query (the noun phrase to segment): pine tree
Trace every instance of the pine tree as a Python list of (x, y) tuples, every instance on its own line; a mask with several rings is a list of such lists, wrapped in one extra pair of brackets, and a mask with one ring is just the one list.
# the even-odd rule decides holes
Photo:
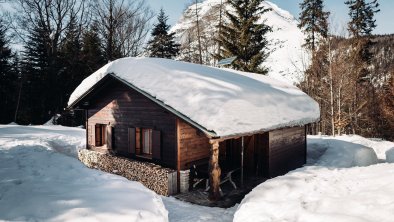
[(151, 34), (153, 38), (148, 42), (148, 51), (150, 57), (167, 58), (173, 58), (179, 53), (179, 49), (180, 45), (175, 42), (174, 38), (175, 33), (168, 33), (170, 26), (167, 24), (168, 16), (166, 16), (163, 9), (161, 9), (159, 14), (157, 18), (158, 22), (159, 23), (155, 24)]
[(83, 72), (85, 77), (89, 75), (101, 67), (105, 64), (105, 60), (101, 48), (101, 40), (99, 36), (98, 31), (97, 24), (93, 23), (87, 31), (83, 33), (82, 42), (82, 56), (81, 60), (82, 60), (84, 65)]
[(381, 10), (378, 9), (379, 3), (375, 0), (368, 2), (364, 0), (349, 0), (344, 3), (349, 6), (349, 15), (351, 19), (348, 25), (348, 30), (352, 36), (357, 38), (363, 36), (367, 36), (371, 35), (374, 28), (376, 28), (376, 21), (374, 18), (375, 14)]
[(59, 102), (57, 106), (63, 108), (65, 108), (68, 99), (72, 92), (80, 83), (85, 77), (81, 71), (83, 68), (83, 61), (81, 61), (82, 56), (81, 53), (81, 44), (82, 46), (80, 35), (81, 32), (75, 21), (76, 20), (71, 20), (66, 30), (65, 35), (65, 40), (61, 46), (59, 52), (61, 59), (62, 63), (62, 67), (59, 73), (57, 74), (58, 76), (57, 80), (63, 83), (57, 88), (58, 100)]
[(350, 20), (348, 24), (348, 30), (353, 38), (350, 39), (351, 43), (351, 48), (348, 53), (349, 57), (348, 72), (348, 76), (352, 81), (352, 102), (349, 108), (350, 123), (349, 124), (352, 130), (352, 133), (357, 133), (366, 135), (371, 128), (374, 128), (374, 116), (371, 107), (374, 106), (375, 98), (371, 95), (371, 91), (375, 90), (372, 82), (374, 77), (370, 70), (370, 66), (372, 61), (372, 57), (371, 48), (373, 44), (371, 39), (373, 30), (376, 26), (374, 16), (378, 12), (379, 12), (377, 0), (367, 2), (364, 0), (349, 0), (345, 2), (349, 7), (349, 12)]
[(301, 8), (299, 28), (303, 29), (304, 33), (307, 35), (306, 39), (305, 47), (315, 52), (320, 38), (327, 38), (328, 34), (328, 22), (327, 20), (330, 13), (323, 10), (324, 6), (323, 4), (323, 0), (304, 0), (300, 5)]
[(56, 87), (50, 79), (50, 59), (49, 53), (47, 50), (48, 41), (50, 41), (50, 38), (47, 34), (42, 25), (38, 25), (37, 27), (34, 27), (28, 37), (27, 43), (23, 52), (23, 59), (21, 63), (21, 72), (23, 83), (20, 106), (20, 111), (17, 118), (18, 123), (29, 124), (29, 123), (36, 124), (41, 124), (49, 119), (50, 109), (49, 96), (53, 93), (51, 89), (52, 87)]
[(220, 29), (221, 31), (218, 41), (221, 46), (220, 55), (218, 55), (219, 59), (236, 56), (237, 58), (232, 64), (233, 68), (243, 71), (265, 74), (268, 72), (267, 68), (260, 66), (265, 61), (269, 54), (267, 48), (268, 42), (266, 38), (266, 34), (271, 31), (271, 27), (263, 23), (258, 22), (263, 14), (270, 10), (261, 5), (264, 0), (229, 0), (228, 4), (236, 10), (234, 14), (230, 11), (225, 12), (229, 22), (222, 25)]
[(17, 73), (13, 68), (13, 61), (15, 57), (9, 45), (10, 43), (6, 36), (7, 29), (4, 21), (0, 18), (0, 99), (0, 123), (8, 123), (12, 121), (12, 115), (15, 108), (15, 93), (17, 78)]

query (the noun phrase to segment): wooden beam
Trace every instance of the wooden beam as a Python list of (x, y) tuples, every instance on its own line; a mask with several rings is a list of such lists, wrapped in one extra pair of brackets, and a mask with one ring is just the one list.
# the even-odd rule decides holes
[(86, 109), (85, 112), (85, 118), (86, 124), (85, 122), (86, 127), (85, 125), (86, 137), (86, 149), (89, 149), (89, 140), (88, 142), (89, 133), (92, 133), (88, 131), (89, 126), (88, 117), (88, 109)]
[(219, 142), (217, 141), (210, 141), (211, 146), (210, 150), (209, 171), (209, 178), (210, 184), (209, 195), (209, 199), (212, 201), (216, 201), (220, 199), (221, 198), (220, 189), (220, 180), (221, 170), (219, 164)]
[(176, 131), (177, 145), (177, 193), (180, 193), (180, 171), (181, 165), (180, 167), (181, 157), (181, 138), (180, 125), (180, 121), (177, 117), (176, 120), (176, 127), (177, 133)]

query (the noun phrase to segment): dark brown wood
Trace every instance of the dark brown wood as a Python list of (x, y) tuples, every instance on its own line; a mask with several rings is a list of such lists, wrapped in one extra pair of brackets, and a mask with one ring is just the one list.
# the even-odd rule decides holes
[(152, 130), (152, 158), (155, 159), (161, 159), (161, 132), (157, 130)]
[(88, 110), (85, 110), (85, 126), (86, 136), (85, 134), (86, 138), (85, 137), (86, 141), (86, 149), (89, 149), (89, 124), (88, 119), (89, 121), (88, 114)]
[[(132, 157), (128, 139), (128, 128), (144, 128), (157, 130), (161, 132), (161, 158), (153, 161), (164, 166), (173, 168), (177, 168), (177, 151), (176, 128), (176, 116), (153, 102), (140, 93), (117, 81), (113, 81), (108, 83), (92, 96), (88, 98), (90, 106), (88, 108), (89, 125), (94, 126), (97, 124), (109, 124), (114, 127), (113, 142), (113, 150), (116, 154), (128, 157)], [(89, 146), (95, 146), (94, 141), (89, 141)], [(137, 134), (136, 143), (138, 144), (140, 138)], [(137, 152), (139, 147), (135, 147)]]
[(134, 128), (128, 128), (128, 140), (130, 151), (131, 154), (134, 155), (136, 154), (136, 129)]
[(94, 146), (101, 146), (101, 129), (99, 124), (96, 124), (95, 127), (95, 133), (94, 131), (95, 138), (95, 142)]
[(142, 145), (141, 147), (142, 141), (142, 129), (140, 128), (136, 128), (135, 131), (135, 150), (134, 154), (140, 154), (142, 153), (141, 149), (142, 151)]
[(178, 119), (177, 124), (177, 141), (179, 149), (179, 170), (185, 170), (190, 169), (191, 165), (196, 161), (203, 159), (209, 159), (211, 145), (210, 145), (208, 137), (197, 129), (191, 126), (187, 123), (182, 120)]
[(113, 147), (113, 142), (112, 137), (113, 127), (109, 126), (107, 126), (106, 129), (106, 141), (107, 149), (112, 149)]
[(219, 142), (215, 141), (211, 143), (210, 155), (209, 164), (209, 183), (210, 181), (209, 198), (210, 200), (215, 201), (219, 200), (221, 198), (220, 189), (220, 182), (221, 170), (219, 164)]
[(177, 179), (177, 191), (179, 194), (180, 190), (180, 179), (181, 161), (181, 145), (182, 147), (181, 140), (181, 125), (180, 119), (177, 119), (176, 122), (176, 126), (177, 134), (176, 132), (177, 150)]
[(272, 177), (284, 174), (291, 170), (293, 170), (305, 164), (305, 142), (305, 127), (294, 127), (292, 128), (287, 128), (279, 130), (276, 130), (269, 132), (269, 176)]

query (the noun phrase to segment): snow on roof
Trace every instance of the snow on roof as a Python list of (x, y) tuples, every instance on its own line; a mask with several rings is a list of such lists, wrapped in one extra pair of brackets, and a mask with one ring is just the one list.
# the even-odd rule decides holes
[(110, 73), (154, 97), (166, 105), (186, 116), (199, 125), (221, 137), (228, 137), (232, 136), (272, 130), (278, 128), (293, 126), (300, 126), (318, 120), (320, 115), (318, 104), (310, 97), (294, 86), (259, 74), (241, 72), (228, 69), (222, 69), (172, 60), (155, 58), (123, 58), (109, 63), (85, 79), (71, 95), (68, 103), (69, 107), (105, 76)]

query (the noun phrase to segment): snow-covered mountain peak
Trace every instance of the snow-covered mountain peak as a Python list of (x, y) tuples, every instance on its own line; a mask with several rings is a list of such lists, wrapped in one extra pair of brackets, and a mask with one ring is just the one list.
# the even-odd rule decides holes
[[(266, 1), (262, 3), (265, 8), (270, 8), (271, 10), (263, 15), (260, 22), (264, 22), (272, 27), (273, 31), (267, 35), (270, 45), (271, 54), (267, 60), (263, 65), (269, 67), (270, 71), (268, 75), (276, 79), (282, 80), (293, 84), (298, 83), (302, 80), (305, 68), (309, 61), (307, 54), (302, 47), (304, 40), (304, 35), (297, 26), (298, 22), (292, 14), (287, 11), (282, 9), (272, 2)], [(197, 44), (196, 33), (196, 7), (197, 9), (200, 26), (200, 35), (202, 39), (203, 49), (203, 55), (205, 62), (214, 65), (213, 59), (208, 58), (217, 51), (217, 46), (213, 38), (218, 35), (219, 15), (221, 0), (206, 0), (198, 4), (189, 6), (175, 25), (170, 30), (176, 33), (176, 36), (184, 47), (186, 45), (191, 45), (195, 46)], [(223, 10), (233, 10), (230, 6), (224, 3)], [(190, 52), (190, 48), (181, 52), (181, 58), (185, 56), (185, 51)]]

